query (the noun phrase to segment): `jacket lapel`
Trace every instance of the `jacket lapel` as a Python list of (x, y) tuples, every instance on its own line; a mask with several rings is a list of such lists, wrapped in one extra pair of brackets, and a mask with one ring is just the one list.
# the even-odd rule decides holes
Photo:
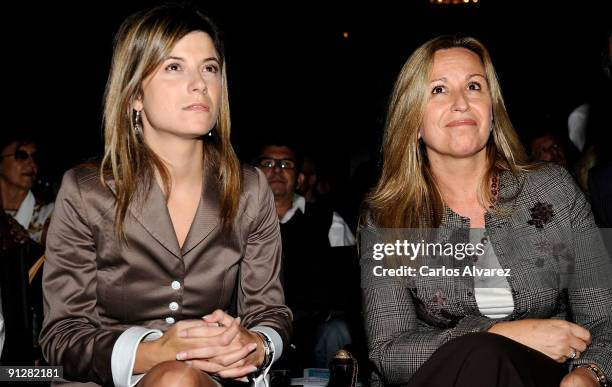
[[(157, 182), (153, 181), (148, 192), (134, 198), (128, 208), (131, 213), (147, 232), (171, 253), (179, 258), (194, 248), (212, 232), (220, 222), (220, 198), (219, 183), (211, 169), (207, 166), (204, 170), (202, 194), (195, 216), (181, 251), (173, 226), (164, 195)], [(111, 180), (106, 180), (107, 185), (116, 196), (115, 183)]]
[(163, 192), (155, 180), (152, 182), (148, 192), (136, 197), (130, 204), (129, 209), (132, 214), (148, 233), (170, 252), (177, 257), (181, 258), (181, 251), (176, 236)]
[(220, 190), (220, 183), (216, 177), (216, 175), (209, 167), (205, 167), (204, 170), (202, 194), (199, 205), (187, 236), (182, 249), (182, 253), (186, 254), (203, 241), (220, 223), (220, 199), (221, 195)]
[(522, 188), (523, 182), (521, 177), (515, 178), (510, 171), (502, 171), (499, 180), (499, 192), (498, 201), (496, 205), (497, 215), (495, 216), (490, 212), (485, 213), (485, 221), (487, 228), (499, 228), (508, 224), (511, 216), (516, 210), (516, 198)]

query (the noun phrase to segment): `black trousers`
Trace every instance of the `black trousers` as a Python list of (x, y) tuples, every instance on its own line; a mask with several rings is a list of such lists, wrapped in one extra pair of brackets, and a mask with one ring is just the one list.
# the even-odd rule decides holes
[(568, 367), (555, 361), (542, 353), (500, 335), (485, 332), (467, 334), (450, 341), (439, 348), (418, 370), (407, 385), (411, 387), (519, 387), (559, 387), (561, 381), (568, 371)]

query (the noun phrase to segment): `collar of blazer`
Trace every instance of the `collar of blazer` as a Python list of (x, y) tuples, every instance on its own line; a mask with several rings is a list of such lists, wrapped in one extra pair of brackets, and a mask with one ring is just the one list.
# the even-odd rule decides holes
[[(502, 171), (500, 174), (498, 199), (493, 209), (485, 214), (486, 227), (500, 227), (508, 222), (510, 215), (516, 210), (516, 199), (520, 192), (525, 181), (523, 174), (516, 177), (509, 171)], [(441, 224), (441, 228), (464, 228), (469, 227), (469, 219), (461, 216), (453, 211), (446, 205), (445, 206)]]
[[(159, 185), (154, 181), (150, 186), (148, 192), (144, 192), (140, 195), (136, 195), (128, 207), (130, 212), (142, 227), (157, 241), (176, 257), (180, 258), (198, 245), (220, 224), (220, 199), (219, 182), (210, 166), (206, 165), (203, 171), (203, 180), (202, 195), (195, 215), (182, 249), (180, 247), (172, 223), (165, 198)], [(114, 180), (107, 180), (106, 184), (112, 192), (116, 195)]]

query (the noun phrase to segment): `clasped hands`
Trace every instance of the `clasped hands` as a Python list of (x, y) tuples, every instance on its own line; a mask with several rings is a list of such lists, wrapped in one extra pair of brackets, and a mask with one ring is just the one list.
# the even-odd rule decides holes
[(162, 337), (153, 341), (140, 343), (137, 352), (136, 363), (134, 369), (135, 374), (146, 372), (156, 365), (169, 360), (176, 360), (183, 361), (211, 375), (245, 381), (247, 375), (257, 370), (264, 360), (265, 356), (264, 343), (259, 335), (241, 326), (240, 317), (234, 318), (221, 310), (215, 310), (212, 314), (205, 316), (200, 320), (188, 320), (180, 321), (167, 330)]
[[(582, 326), (568, 321), (553, 319), (526, 319), (521, 320), (502, 322), (496, 324), (490, 328), (489, 332), (502, 335), (541, 352), (559, 363), (563, 363), (569, 359), (579, 358), (591, 343), (592, 338), (590, 332)], [(595, 387), (599, 385), (594, 379), (589, 370), (582, 368), (576, 368), (562, 379), (560, 387)]]

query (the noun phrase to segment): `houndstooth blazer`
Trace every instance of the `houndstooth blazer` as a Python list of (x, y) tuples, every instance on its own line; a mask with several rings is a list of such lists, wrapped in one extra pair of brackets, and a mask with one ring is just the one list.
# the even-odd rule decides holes
[[(497, 209), (485, 215), (486, 231), (502, 268), (509, 268), (512, 275), (508, 279), (514, 302), (514, 312), (502, 319), (492, 319), (482, 315), (475, 300), (473, 277), (379, 277), (372, 275), (373, 260), (371, 246), (364, 242), (363, 234), (375, 232), (376, 228), (372, 226), (360, 230), (363, 304), (363, 310), (369, 349), (369, 358), (375, 367), (372, 384), (406, 385), (413, 374), (442, 344), (467, 333), (485, 331), (497, 322), (531, 318), (540, 319), (567, 319), (583, 326), (592, 333), (592, 344), (579, 358), (568, 363), (568, 369), (579, 364), (594, 363), (600, 366), (608, 378), (612, 380), (612, 308), (611, 263), (585, 197), (565, 169), (555, 166), (545, 166), (515, 178), (508, 171), (501, 174)], [(456, 238), (458, 233), (469, 231), (469, 219), (462, 217), (446, 208), (442, 220), (441, 233), (447, 232)], [(460, 262), (454, 259), (446, 264), (460, 267), (474, 263), (469, 258)]]

